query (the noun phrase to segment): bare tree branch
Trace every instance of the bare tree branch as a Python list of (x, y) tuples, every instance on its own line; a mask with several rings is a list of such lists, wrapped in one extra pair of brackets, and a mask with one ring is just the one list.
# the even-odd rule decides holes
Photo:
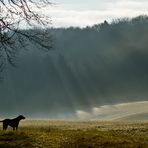
[[(48, 50), (51, 49), (51, 45), (47, 44), (47, 40), (50, 43), (51, 37), (46, 31), (47, 27), (51, 24), (51, 18), (48, 16), (42, 15), (39, 10), (44, 7), (46, 7), (53, 4), (48, 0), (0, 0), (0, 71), (4, 69), (2, 68), (5, 67), (5, 64), (8, 63), (15, 67), (14, 59), (17, 52), (17, 46), (18, 44), (24, 47), (25, 47), (25, 44), (26, 40), (27, 40), (36, 44)], [(22, 29), (21, 25), (26, 26), (25, 31)], [(42, 28), (42, 30), (40, 29), (36, 29), (36, 31), (33, 31), (33, 28)]]

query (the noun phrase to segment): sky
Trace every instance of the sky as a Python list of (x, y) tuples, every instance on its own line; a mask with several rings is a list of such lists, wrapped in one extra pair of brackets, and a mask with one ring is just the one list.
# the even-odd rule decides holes
[(127, 17), (135, 17), (135, 16), (148, 14), (148, 0), (53, 0), (51, 1), (55, 4), (51, 7), (42, 9), (43, 13), (51, 16), (52, 20), (52, 25), (55, 27), (62, 27), (77, 26), (82, 27), (89, 26), (100, 23), (106, 20), (110, 22), (115, 19)]

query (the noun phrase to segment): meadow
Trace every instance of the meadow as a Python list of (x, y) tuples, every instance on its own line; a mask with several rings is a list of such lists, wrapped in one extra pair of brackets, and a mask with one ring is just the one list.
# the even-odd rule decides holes
[(25, 121), (21, 121), (18, 131), (14, 131), (10, 128), (6, 131), (2, 131), (2, 125), (0, 125), (0, 148), (99, 148), (103, 147), (108, 148), (148, 148), (148, 122), (142, 122), (136, 121), (132, 122), (128, 121), (99, 121), (64, 121), (58, 120), (60, 121), (50, 120), (27, 120)]

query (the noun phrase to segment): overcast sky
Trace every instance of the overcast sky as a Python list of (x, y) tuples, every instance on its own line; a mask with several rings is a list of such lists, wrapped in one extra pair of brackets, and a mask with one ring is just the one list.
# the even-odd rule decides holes
[(56, 5), (47, 10), (43, 10), (43, 13), (49, 13), (52, 18), (52, 25), (58, 27), (77, 26), (83, 27), (84, 26), (91, 25), (102, 22), (106, 20), (110, 21), (117, 18), (126, 17), (132, 17), (144, 14), (148, 14), (148, 0), (52, 0), (53, 3), (56, 3)]

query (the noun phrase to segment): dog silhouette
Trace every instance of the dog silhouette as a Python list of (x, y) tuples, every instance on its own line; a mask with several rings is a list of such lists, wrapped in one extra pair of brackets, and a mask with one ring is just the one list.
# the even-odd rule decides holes
[(20, 120), (24, 119), (26, 118), (22, 115), (19, 115), (19, 116), (13, 119), (5, 119), (1, 121), (0, 122), (3, 122), (3, 130), (6, 130), (8, 126), (10, 126), (14, 129), (12, 130), (17, 130), (18, 128), (18, 127)]

